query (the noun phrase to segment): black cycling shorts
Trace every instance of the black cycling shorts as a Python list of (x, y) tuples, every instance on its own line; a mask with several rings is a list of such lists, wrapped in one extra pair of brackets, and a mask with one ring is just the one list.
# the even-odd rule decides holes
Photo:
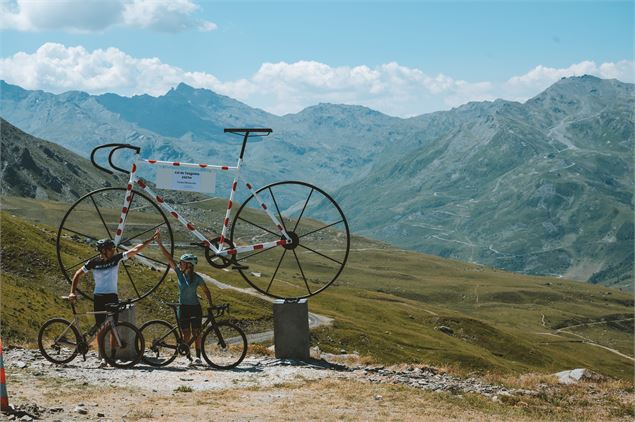
[(193, 329), (200, 329), (202, 324), (202, 309), (200, 305), (183, 305), (183, 304), (179, 306), (178, 318), (179, 322), (179, 327), (186, 330)]
[[(114, 304), (118, 303), (118, 294), (94, 294), (94, 311), (109, 311), (112, 309), (107, 309), (106, 306), (108, 304)], [(106, 319), (106, 314), (95, 314), (95, 319), (98, 326), (102, 324)], [(115, 321), (118, 321), (118, 315), (114, 316)]]

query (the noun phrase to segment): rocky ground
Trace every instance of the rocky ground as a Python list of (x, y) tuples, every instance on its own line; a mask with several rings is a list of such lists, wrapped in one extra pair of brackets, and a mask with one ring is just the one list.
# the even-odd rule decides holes
[[(425, 366), (386, 367), (370, 365), (334, 363), (338, 356), (322, 354), (327, 359), (313, 359), (308, 362), (276, 359), (270, 356), (248, 356), (238, 368), (228, 371), (213, 370), (205, 366), (191, 367), (185, 358), (179, 358), (166, 368), (154, 368), (143, 364), (128, 370), (98, 367), (99, 361), (92, 351), (84, 362), (80, 356), (67, 365), (60, 366), (47, 362), (36, 349), (11, 348), (4, 353), (8, 389), (13, 411), (3, 416), (11, 420), (37, 420), (64, 421), (89, 420), (112, 421), (165, 419), (186, 420), (208, 417), (212, 414), (233, 420), (291, 420), (320, 418), (326, 414), (345, 420), (363, 420), (379, 418), (383, 411), (388, 420), (424, 416), (433, 419), (461, 417), (495, 419), (503, 415), (489, 414), (481, 408), (484, 403), (503, 405), (503, 402), (525, 403), (534, 399), (541, 392), (524, 388), (510, 388), (473, 377), (462, 378)], [(432, 400), (435, 405), (424, 411), (407, 403)], [(439, 413), (430, 410), (445, 406), (457, 398), (462, 400), (458, 405)], [(301, 417), (297, 416), (298, 406), (303, 409)]]

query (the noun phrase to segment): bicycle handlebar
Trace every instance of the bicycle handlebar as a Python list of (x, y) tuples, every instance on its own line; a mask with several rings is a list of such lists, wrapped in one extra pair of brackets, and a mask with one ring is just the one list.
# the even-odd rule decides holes
[(104, 148), (113, 148), (109, 154), (108, 159), (109, 165), (114, 169), (120, 172), (124, 173), (128, 173), (128, 171), (116, 166), (112, 161), (112, 159), (114, 152), (120, 149), (132, 149), (137, 154), (139, 154), (141, 148), (128, 144), (113, 143), (107, 144), (100, 145), (94, 148), (91, 153), (91, 162), (94, 166), (100, 170), (112, 175), (114, 172), (101, 166), (96, 163), (94, 158), (97, 151)]

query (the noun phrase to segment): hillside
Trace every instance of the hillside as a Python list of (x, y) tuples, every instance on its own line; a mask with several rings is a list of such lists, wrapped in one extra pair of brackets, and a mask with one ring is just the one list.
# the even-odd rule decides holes
[(570, 278), (632, 289), (634, 252), (633, 245), (633, 166), (632, 153), (635, 142), (632, 111), (635, 104), (634, 85), (588, 77), (564, 79), (524, 104), (497, 100), (492, 103), (471, 103), (454, 110), (413, 119), (429, 137), (418, 146), (403, 143), (383, 161), (375, 164), (368, 176), (338, 190), (336, 195), (353, 219), (353, 225), (363, 234), (392, 241), (400, 246), (471, 262), (478, 262), (521, 273), (561, 275)]
[(121, 177), (116, 175), (111, 176), (99, 171), (87, 160), (56, 144), (36, 138), (22, 131), (3, 119), (0, 119), (0, 154), (1, 160), (0, 187), (2, 196), (20, 196), (30, 198), (46, 199), (62, 201), (73, 201), (88, 191), (101, 187), (126, 183)]
[[(337, 283), (310, 301), (310, 310), (336, 319), (333, 326), (320, 328), (313, 332), (312, 344), (327, 352), (354, 351), (383, 363), (409, 362), (450, 366), (459, 370), (505, 373), (548, 372), (582, 366), (613, 377), (630, 379), (633, 369), (633, 298), (628, 294), (596, 286), (559, 279), (522, 276), (483, 267), (392, 248), (388, 245), (355, 237), (347, 270)], [(69, 286), (62, 281), (55, 263), (53, 226), (35, 225), (25, 220), (2, 213), (2, 330), (7, 342), (32, 342), (39, 323), (55, 314), (67, 315), (68, 311), (62, 301), (53, 298), (66, 293)], [(215, 297), (233, 302), (238, 312), (232, 316), (243, 321), (254, 330), (264, 327), (270, 319), (270, 305), (228, 290), (214, 290)], [(64, 211), (64, 204), (8, 198), (2, 206), (10, 206), (13, 215), (29, 215), (36, 206), (47, 210), (36, 214), (54, 223)], [(245, 283), (236, 272), (216, 270), (201, 264), (199, 270), (227, 283), (245, 288)], [(151, 297), (140, 303), (140, 320), (167, 314)], [(166, 299), (175, 296), (174, 285), (166, 281), (157, 294)], [(135, 265), (135, 277), (144, 275), (144, 267)], [(440, 330), (441, 326), (449, 327), (451, 333)], [(123, 287), (121, 292), (130, 294), (129, 287)], [(78, 243), (75, 248), (86, 248)]]

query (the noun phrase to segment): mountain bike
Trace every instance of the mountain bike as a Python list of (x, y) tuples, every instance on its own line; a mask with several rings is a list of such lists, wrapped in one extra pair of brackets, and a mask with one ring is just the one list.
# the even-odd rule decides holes
[[(158, 228), (168, 234), (162, 236), (166, 248), (174, 254), (175, 241), (202, 249), (208, 264), (217, 269), (237, 270), (250, 285), (262, 293), (275, 298), (293, 300), (313, 296), (330, 286), (342, 273), (348, 258), (350, 243), (349, 227), (343, 212), (334, 199), (323, 190), (309, 183), (298, 181), (281, 181), (257, 188), (241, 174), (247, 142), (252, 138), (271, 135), (272, 129), (228, 128), (223, 132), (243, 136), (240, 154), (236, 166), (187, 163), (139, 158), (141, 148), (128, 144), (107, 144), (96, 147), (91, 154), (91, 161), (100, 170), (113, 174), (113, 170), (127, 175), (127, 185), (123, 187), (107, 187), (90, 192), (79, 199), (69, 208), (61, 222), (57, 237), (57, 258), (64, 276), (70, 282), (77, 267), (98, 254), (81, 243), (90, 244), (101, 238), (112, 238), (119, 251), (128, 249), (134, 240)], [(149, 172), (156, 171), (158, 183), (170, 176), (175, 189), (195, 191), (216, 181), (209, 174), (233, 174), (223, 220), (215, 227), (205, 226), (199, 229), (185, 216), (191, 209), (190, 202), (180, 205), (190, 207), (181, 213), (154, 191), (151, 183), (140, 177), (138, 165), (144, 165)], [(151, 246), (131, 261), (155, 268), (158, 272), (142, 271), (130, 263), (121, 263), (130, 285), (126, 293), (135, 302), (153, 292), (168, 274), (170, 268), (156, 247)], [(121, 150), (132, 151), (133, 161), (129, 171), (115, 165), (112, 160), (115, 153)], [(108, 160), (111, 170), (95, 163), (95, 152), (110, 147)], [(248, 197), (240, 205), (235, 201), (238, 187), (247, 187)], [(182, 225), (181, 232), (174, 233), (167, 216), (171, 216)], [(91, 296), (79, 290), (86, 298)], [(201, 231), (212, 233), (206, 236)]]
[[(216, 318), (221, 317), (225, 312), (229, 312), (229, 304), (225, 304), (208, 308), (208, 313), (201, 327), (201, 353), (206, 362), (211, 366), (218, 369), (232, 369), (241, 363), (247, 352), (247, 338), (242, 329), (233, 323), (226, 321), (217, 322)], [(177, 322), (174, 326), (163, 320), (155, 320), (149, 321), (142, 325), (141, 330), (142, 335), (147, 339), (143, 360), (147, 364), (158, 367), (165, 366), (171, 363), (179, 355), (185, 356), (192, 361), (190, 350), (192, 344), (197, 340), (193, 335), (188, 342), (184, 340), (182, 331), (178, 323), (177, 309), (181, 305), (177, 303), (163, 303), (172, 308)]]
[[(132, 324), (124, 321), (120, 322), (115, 322), (115, 315), (129, 307), (132, 301), (106, 305), (110, 310), (81, 313), (77, 313), (74, 303), (70, 303), (73, 314), (73, 321), (71, 322), (63, 318), (53, 318), (45, 322), (39, 330), (38, 339), (39, 350), (48, 361), (58, 364), (64, 364), (73, 360), (78, 354), (82, 354), (85, 361), (90, 344), (101, 331), (102, 333), (98, 341), (98, 345), (101, 356), (111, 365), (118, 368), (130, 368), (139, 362), (142, 358), (144, 347), (144, 340), (140, 330)], [(99, 326), (95, 325), (80, 335), (79, 326), (80, 317), (95, 314), (106, 314), (106, 320)]]

